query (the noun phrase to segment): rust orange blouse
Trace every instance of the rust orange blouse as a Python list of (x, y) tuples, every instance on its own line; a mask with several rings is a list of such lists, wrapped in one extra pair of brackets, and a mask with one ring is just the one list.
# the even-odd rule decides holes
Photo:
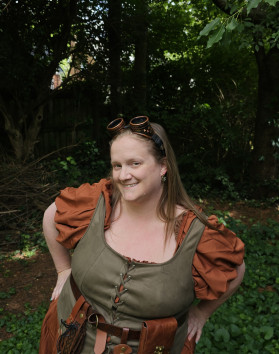
[[(206, 226), (203, 234), (198, 246), (193, 260), (192, 273), (195, 285), (195, 293), (197, 298), (202, 299), (211, 300), (219, 298), (227, 289), (229, 281), (235, 279), (237, 275), (236, 266), (242, 264), (244, 255), (244, 244), (235, 234), (223, 225), (218, 223), (217, 217), (213, 215), (208, 218), (208, 221), (223, 232), (222, 234)], [(55, 200), (57, 211), (55, 216), (56, 228), (60, 232), (56, 240), (68, 249), (73, 249), (81, 238), (88, 226), (95, 210), (100, 194), (102, 192), (105, 199), (106, 210), (105, 223), (105, 229), (109, 228), (111, 209), (111, 182), (103, 178), (100, 182), (92, 185), (85, 183), (78, 188), (68, 187), (61, 191), (60, 195)], [(193, 219), (197, 216), (191, 211), (185, 214), (182, 221), (178, 232), (177, 239), (178, 246), (182, 242)]]

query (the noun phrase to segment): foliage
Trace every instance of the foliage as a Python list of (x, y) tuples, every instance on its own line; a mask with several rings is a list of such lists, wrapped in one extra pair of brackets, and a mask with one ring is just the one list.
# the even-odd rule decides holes
[(266, 225), (256, 223), (249, 227), (234, 219), (227, 217), (222, 217), (220, 221), (224, 222), (226, 226), (230, 228), (244, 241), (246, 250), (246, 272), (243, 284), (236, 294), (231, 298), (216, 311), (205, 326), (202, 337), (197, 347), (196, 353), (234, 353), (238, 352), (245, 353), (270, 353), (275, 354), (279, 348), (279, 327), (278, 323), (279, 317), (279, 280), (277, 271), (279, 262), (278, 261), (279, 242), (278, 238), (279, 232), (279, 224), (271, 219)]
[[(255, 1), (227, 2), (234, 5), (229, 16), (222, 15), (212, 1), (201, 2), (159, 1), (149, 0), (147, 17), (148, 29), (148, 55), (146, 59), (147, 83), (146, 88), (147, 104), (144, 111), (138, 112), (134, 92), (135, 39), (137, 34), (136, 11), (138, 0), (122, 1), (120, 24), (114, 27), (120, 36), (120, 61), (121, 87), (116, 88), (121, 96), (122, 114), (128, 117), (146, 113), (152, 120), (163, 124), (169, 134), (176, 151), (184, 181), (190, 186), (200, 182), (208, 190), (221, 186), (225, 191), (229, 186), (228, 196), (237, 197), (239, 184), (247, 180), (254, 147), (258, 76), (256, 62), (252, 52), (251, 36), (262, 29), (263, 24), (253, 28), (248, 16), (244, 19), (246, 3), (252, 15), (256, 10)], [(98, 149), (102, 149), (105, 135), (105, 124), (111, 111), (111, 84), (109, 76), (109, 68), (111, 44), (109, 40), (109, 29), (112, 25), (109, 10), (109, 1), (89, 1), (76, 2), (76, 11), (69, 33), (67, 44), (51, 74), (59, 67), (63, 69), (63, 83), (58, 92), (66, 93), (80, 105), (91, 105), (92, 113), (85, 121), (74, 121), (88, 138), (94, 123), (94, 139), (98, 141)], [(24, 106), (31, 107), (27, 98), (33, 97), (34, 84), (38, 92), (45, 83), (42, 79), (38, 87), (37, 77), (43, 77), (55, 54), (53, 46), (61, 35), (62, 27), (56, 28), (57, 13), (69, 10), (69, 1), (55, 2), (60, 11), (52, 11), (47, 0), (40, 11), (30, 11), (30, 3), (23, 2), (22, 8), (14, 7), (8, 10), (19, 15), (24, 8), (32, 25), (25, 25), (25, 18), (21, 16), (17, 28), (11, 28), (6, 24), (8, 13), (3, 11), (3, 27), (7, 26), (7, 46), (14, 42), (9, 39), (23, 26), (25, 35), (19, 39), (25, 50), (14, 56), (19, 64), (8, 64), (9, 55), (2, 64), (6, 77), (20, 78), (21, 92), (25, 97), (17, 96), (19, 101), (24, 100)], [(92, 174), (80, 167), (80, 158), (71, 153), (60, 155), (51, 164), (61, 182), (64, 178), (76, 186), (87, 175), (90, 181), (96, 170), (106, 171), (102, 166), (92, 166)], [(266, 20), (269, 27), (263, 32), (272, 43), (277, 43), (274, 18), (278, 1), (262, 2), (270, 15)], [(211, 45), (206, 51), (206, 42), (213, 33), (215, 43), (221, 32), (223, 36), (219, 46)], [(34, 65), (27, 65), (25, 61), (34, 46), (36, 55), (32, 59)], [(69, 128), (64, 119), (57, 123), (57, 130), (61, 131)], [(52, 25), (46, 29), (44, 25), (45, 21), (40, 21), (42, 14), (47, 14), (46, 19)], [(48, 56), (42, 51), (45, 46), (50, 48)], [(69, 46), (69, 40), (76, 38), (74, 46)], [(43, 130), (48, 131), (48, 122), (44, 121)], [(58, 112), (57, 120), (68, 113)], [(20, 111), (13, 104), (15, 115)], [(46, 89), (49, 95), (49, 79)], [(29, 75), (29, 80), (24, 80), (25, 75)], [(59, 139), (55, 139), (53, 149)], [(12, 45), (12, 49), (21, 47)], [(34, 2), (35, 7), (41, 5)], [(32, 67), (32, 75), (28, 73)], [(21, 76), (23, 66), (25, 70)]]
[[(6, 252), (0, 253), (0, 260), (15, 260), (21, 263), (22, 267), (27, 266), (28, 261), (27, 260), (32, 257), (40, 251), (44, 253), (48, 251), (48, 247), (45, 239), (42, 232), (31, 232), (28, 234), (21, 234), (17, 243), (14, 238), (14, 236), (12, 241), (9, 237), (6, 237), (6, 247), (11, 242), (16, 245), (17, 249), (11, 252), (6, 253)], [(3, 277), (10, 277), (10, 270), (6, 269)], [(11, 288), (8, 292), (8, 294), (14, 294), (13, 291), (14, 288)]]
[[(221, 12), (204, 27), (200, 34), (201, 37), (206, 35), (207, 41), (207, 48), (211, 48), (216, 43), (222, 46), (227, 46), (233, 42), (239, 43), (239, 48), (247, 48), (253, 52), (256, 59), (258, 71), (258, 85), (257, 112), (255, 116), (255, 126), (251, 143), (251, 149), (253, 149), (252, 157), (249, 168), (250, 179), (255, 183), (260, 183), (266, 180), (272, 181), (278, 179), (278, 169), (277, 165), (278, 155), (278, 147), (276, 143), (279, 134), (278, 123), (278, 85), (277, 85), (279, 74), (278, 68), (279, 58), (279, 47), (278, 36), (279, 30), (278, 21), (279, 5), (277, 1), (260, 1), (256, 0), (240, 1), (233, 1), (211, 0)], [(260, 188), (258, 193), (268, 195), (266, 188)]]
[(75, 185), (79, 176), (80, 178), (81, 172), (78, 168), (75, 159), (71, 156), (67, 156), (64, 160), (59, 157), (51, 161), (52, 168), (54, 168), (58, 175), (58, 179), (62, 182), (66, 176), (67, 182), (68, 180), (69, 185)]
[[(279, 36), (278, 15), (278, 0), (270, 1), (249, 0), (247, 1), (226, 1), (226, 6), (221, 9), (229, 16), (219, 16), (206, 25), (200, 33), (200, 36), (208, 36), (207, 47), (208, 49), (214, 44), (223, 40), (223, 44), (232, 40), (232, 34), (241, 38), (240, 46), (255, 47), (255, 51), (259, 51), (259, 47), (264, 47), (268, 49), (275, 47), (279, 48), (279, 44), (278, 40)], [(216, 1), (217, 6), (221, 6), (219, 1)]]
[(11, 287), (7, 292), (3, 291), (0, 292), (0, 299), (6, 299), (11, 297), (12, 295), (16, 294), (16, 292), (15, 288)]
[(187, 188), (192, 195), (199, 195), (220, 189), (222, 197), (236, 198), (241, 190), (240, 184), (248, 177), (249, 164), (251, 159), (253, 133), (255, 128), (257, 71), (256, 63), (251, 52), (245, 48), (239, 50), (239, 42), (231, 43), (229, 47), (222, 46), (216, 46), (206, 50), (204, 37), (198, 39), (205, 23), (218, 15), (215, 9), (208, 1), (206, 6), (199, 2), (188, 4), (174, 1), (152, 4), (152, 32), (149, 39), (150, 43), (150, 50), (149, 92), (148, 113), (152, 119), (162, 124), (166, 129), (176, 153), (182, 178)]
[(57, 180), (61, 188), (68, 186), (78, 186), (83, 183), (87, 182), (92, 183), (96, 182), (100, 179), (105, 177), (108, 173), (108, 162), (101, 158), (100, 153), (95, 141), (85, 141), (81, 143), (72, 151), (70, 156), (62, 156), (44, 163), (47, 169), (56, 175), (51, 177)]
[(13, 334), (13, 337), (7, 340), (0, 342), (0, 349), (1, 353), (6, 353), (13, 354), (24, 353), (33, 354), (38, 353), (41, 324), (45, 314), (46, 310), (46, 305), (41, 305), (36, 311), (32, 311), (28, 303), (25, 305), (25, 309), (24, 314), (15, 314), (3, 313), (3, 309), (0, 309), (0, 327), (5, 326), (7, 332)]
[(23, 253), (25, 257), (30, 257), (35, 254), (39, 248), (42, 252), (46, 252), (48, 249), (45, 239), (42, 234), (42, 232), (35, 232), (31, 234), (21, 234), (20, 237), (20, 253)]

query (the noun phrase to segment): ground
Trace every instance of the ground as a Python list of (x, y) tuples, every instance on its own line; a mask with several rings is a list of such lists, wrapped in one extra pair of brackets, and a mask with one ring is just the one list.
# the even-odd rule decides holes
[[(19, 313), (23, 312), (26, 304), (28, 303), (31, 309), (36, 309), (41, 303), (49, 303), (51, 294), (56, 281), (56, 272), (49, 252), (36, 251), (34, 255), (30, 257), (26, 257), (19, 253), (15, 254), (12, 258), (1, 260), (1, 277), (0, 279), (1, 293), (8, 293), (10, 289), (16, 293), (6, 298), (0, 298), (0, 308), (4, 308), (4, 312)], [(224, 211), (229, 211), (229, 215), (246, 223), (260, 221), (264, 223), (269, 218), (279, 222), (279, 211), (278, 206), (268, 207), (259, 205), (256, 207), (252, 207), (243, 202), (238, 202), (231, 205), (227, 203), (222, 203), (210, 202), (214, 209)], [(10, 244), (1, 244), (1, 251), (8, 255), (9, 251), (14, 253), (16, 245)], [(7, 338), (11, 335), (6, 333), (4, 328), (0, 328), (0, 337), (2, 340)], [(206, 201), (202, 201), (202, 205), (207, 208), (210, 203)]]
[[(5, 299), (0, 298), (0, 308), (4, 308), (4, 313), (21, 313), (24, 311), (26, 304), (29, 304), (29, 308), (35, 310), (40, 304), (49, 302), (52, 291), (56, 281), (56, 272), (50, 255), (48, 252), (42, 253), (41, 251), (37, 251), (35, 255), (29, 258), (19, 258), (15, 256), (13, 259), (2, 262), (1, 267), (1, 275), (0, 282), (1, 292), (7, 292), (11, 289), (15, 289), (15, 294)], [(0, 340), (4, 340), (12, 335), (7, 333), (3, 327), (0, 330)]]

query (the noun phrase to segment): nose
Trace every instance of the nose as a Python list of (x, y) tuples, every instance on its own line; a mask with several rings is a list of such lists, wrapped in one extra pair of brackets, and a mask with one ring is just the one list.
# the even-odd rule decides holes
[(130, 170), (128, 166), (122, 166), (119, 177), (119, 180), (122, 181), (128, 180), (132, 177), (131, 176)]

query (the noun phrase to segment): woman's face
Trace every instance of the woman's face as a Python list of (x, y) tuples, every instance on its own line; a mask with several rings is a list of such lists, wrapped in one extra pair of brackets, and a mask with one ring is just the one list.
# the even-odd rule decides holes
[(111, 144), (111, 153), (112, 175), (114, 180), (118, 187), (124, 201), (131, 202), (135, 202), (139, 203), (153, 198), (158, 201), (162, 192), (161, 176), (166, 173), (166, 167), (164, 163), (158, 163), (150, 152), (150, 148), (148, 142), (141, 140), (133, 135), (121, 135)]

